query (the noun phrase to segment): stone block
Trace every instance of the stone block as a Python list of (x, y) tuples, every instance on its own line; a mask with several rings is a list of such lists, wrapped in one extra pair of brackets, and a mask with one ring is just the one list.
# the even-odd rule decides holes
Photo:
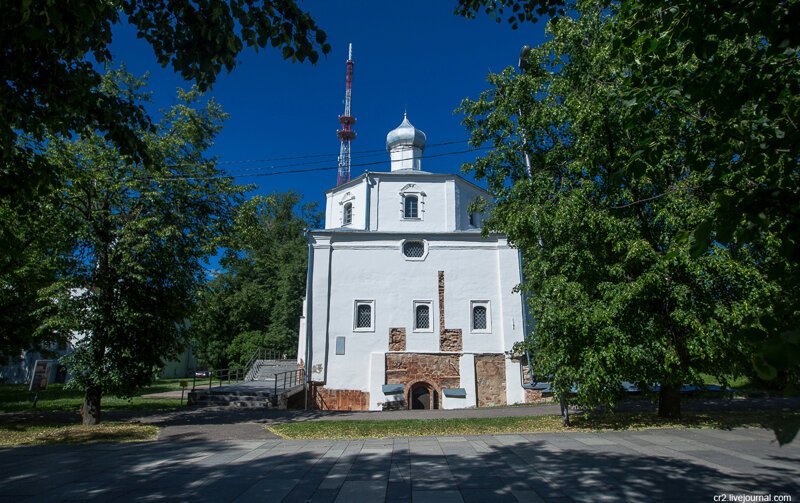
[(312, 399), (311, 403), (318, 409), (323, 410), (339, 410), (343, 411), (360, 410), (369, 410), (369, 392), (354, 390), (328, 389), (323, 386), (317, 385), (312, 385)]
[(401, 352), (406, 350), (406, 328), (391, 328), (389, 338), (389, 351), (396, 352)]
[(461, 352), (463, 347), (462, 340), (462, 329), (444, 329), (440, 335), (440, 351), (445, 352)]
[(496, 406), (507, 405), (506, 394), (505, 361), (505, 354), (485, 354), (475, 356), (475, 365), (476, 387), (477, 403), (478, 407)]

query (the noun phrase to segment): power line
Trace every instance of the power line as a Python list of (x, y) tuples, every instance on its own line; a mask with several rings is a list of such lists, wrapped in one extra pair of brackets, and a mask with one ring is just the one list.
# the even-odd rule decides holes
[[(247, 177), (265, 177), (278, 175), (303, 173), (320, 171), (337, 170), (338, 166), (333, 166), (291, 170), (264, 172), (259, 172), (243, 175)], [(206, 176), (180, 176), (158, 177), (148, 177), (149, 180), (158, 181), (199, 180), (207, 180), (223, 178), (236, 178), (237, 174), (221, 174)], [(489, 149), (492, 147), (486, 146), (464, 150), (448, 152), (426, 156), (426, 159), (442, 157), (467, 153)], [(385, 164), (387, 161), (376, 161), (372, 162), (353, 164), (354, 167), (378, 165)], [(397, 162), (403, 162), (400, 160), (395, 160), (388, 163)]]
[[(224, 160), (216, 161), (216, 165), (246, 164), (260, 162), (267, 162), (292, 160), (331, 157), (338, 157), (338, 153), (333, 152), (321, 154), (309, 154), (294, 156), (273, 157), (269, 158), (234, 160)], [(354, 152), (352, 157), (369, 157), (373, 156), (377, 153), (386, 153), (386, 149), (376, 149)], [(450, 145), (467, 143), (470, 140), (453, 140), (449, 141), (431, 144), (427, 144), (426, 148), (433, 148)], [(196, 163), (174, 163), (166, 167), (179, 167), (183, 166), (196, 165)]]

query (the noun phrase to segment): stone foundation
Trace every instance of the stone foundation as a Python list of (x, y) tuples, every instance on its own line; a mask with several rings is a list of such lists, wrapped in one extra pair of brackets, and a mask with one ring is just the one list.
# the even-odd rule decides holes
[(407, 353), (403, 354), (386, 354), (386, 384), (405, 384), (405, 403), (411, 403), (410, 393), (412, 385), (421, 382), (430, 384), (437, 396), (441, 398), (442, 388), (451, 388), (460, 387), (460, 376), (459, 365), (460, 355), (449, 355), (425, 353)]
[(320, 385), (312, 384), (311, 389), (311, 398), (310, 402), (315, 409), (324, 410), (352, 411), (369, 410), (369, 392), (354, 390), (328, 389)]
[(506, 392), (505, 363), (505, 356), (502, 354), (487, 354), (483, 355), (475, 355), (476, 395), (478, 407), (497, 406), (507, 405)]
[(391, 328), (389, 338), (389, 351), (396, 352), (401, 352), (406, 350), (406, 328)]
[(542, 391), (538, 390), (526, 389), (524, 390), (525, 398), (525, 404), (536, 403), (540, 403), (546, 401), (543, 397)]

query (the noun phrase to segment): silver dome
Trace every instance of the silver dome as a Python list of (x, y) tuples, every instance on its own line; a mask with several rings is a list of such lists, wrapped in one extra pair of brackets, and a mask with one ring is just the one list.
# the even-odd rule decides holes
[(387, 134), (386, 145), (387, 150), (391, 151), (394, 146), (409, 146), (417, 147), (421, 149), (425, 149), (426, 140), (426, 136), (424, 132), (414, 127), (407, 118), (405, 113), (404, 118), (401, 124), (396, 128)]

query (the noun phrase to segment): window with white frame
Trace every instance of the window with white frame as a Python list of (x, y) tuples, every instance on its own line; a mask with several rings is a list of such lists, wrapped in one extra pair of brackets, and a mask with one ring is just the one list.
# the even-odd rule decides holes
[(487, 333), (491, 332), (491, 325), (490, 306), (488, 301), (471, 301), (471, 331), (477, 333)]
[(429, 247), (426, 240), (414, 239), (408, 239), (400, 241), (400, 249), (406, 261), (423, 261), (426, 259), (429, 252)]
[(353, 221), (353, 213), (355, 196), (350, 192), (345, 192), (339, 201), (340, 213), (340, 226), (346, 226), (351, 225)]
[(411, 258), (420, 258), (424, 256), (425, 252), (425, 245), (423, 241), (414, 241), (410, 240), (404, 242), (403, 247), (403, 253), (406, 257)]
[(349, 202), (343, 205), (343, 225), (350, 225), (352, 222), (352, 214), (353, 210), (352, 203)]
[(404, 197), (404, 218), (409, 219), (415, 219), (419, 218), (419, 201), (418, 196), (414, 195), (408, 195)]
[(413, 306), (413, 326), (415, 332), (433, 332), (433, 316), (432, 301), (414, 301)]
[(374, 331), (374, 300), (356, 300), (354, 310), (354, 331)]
[(400, 198), (400, 214), (402, 220), (423, 220), (425, 211), (425, 200), (426, 194), (415, 184), (411, 183), (404, 186), (399, 192)]

